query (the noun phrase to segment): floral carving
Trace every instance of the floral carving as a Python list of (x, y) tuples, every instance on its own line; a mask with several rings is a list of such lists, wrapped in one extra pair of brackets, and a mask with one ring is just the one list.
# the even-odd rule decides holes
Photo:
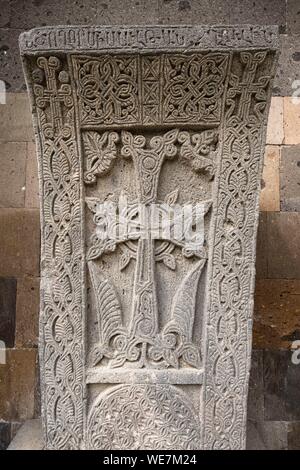
[(90, 131), (83, 133), (83, 138), (85, 154), (85, 165), (86, 167), (84, 175), (84, 181), (88, 184), (96, 183), (96, 177), (108, 173), (110, 170), (116, 157), (116, 143), (118, 140), (118, 134), (114, 132), (104, 132), (101, 136), (99, 133)]
[(89, 449), (94, 450), (141, 449), (158, 450), (195, 450), (200, 448), (200, 435), (197, 420), (197, 414), (186, 394), (183, 393), (173, 386), (165, 385), (121, 385), (99, 395), (94, 403), (89, 415), (87, 443)]

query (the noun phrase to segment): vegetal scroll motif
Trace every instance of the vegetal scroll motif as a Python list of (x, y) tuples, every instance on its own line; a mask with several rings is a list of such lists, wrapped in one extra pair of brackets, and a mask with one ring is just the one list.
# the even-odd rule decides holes
[(37, 57), (32, 73), (33, 81), (33, 96), (36, 107), (41, 153), (41, 169), (43, 177), (42, 193), (43, 201), (42, 260), (43, 258), (42, 287), (41, 333), (40, 346), (42, 367), (41, 376), (44, 412), (47, 417), (46, 444), (48, 448), (63, 449), (78, 449), (83, 436), (85, 383), (84, 382), (83, 312), (84, 308), (81, 288), (83, 277), (80, 259), (82, 251), (80, 232), (81, 211), (79, 181), (79, 159), (77, 151), (75, 132), (74, 106), (68, 71), (63, 63), (56, 57)]
[[(235, 58), (229, 80), (229, 88), (227, 93), (224, 122), (224, 138), (217, 204), (214, 253), (212, 263), (211, 298), (207, 353), (207, 362), (205, 447), (209, 448), (226, 449), (238, 449), (243, 447), (245, 434), (240, 432), (242, 426), (245, 426), (246, 410), (247, 361), (250, 361), (250, 351), (247, 339), (250, 334), (251, 302), (253, 285), (255, 245), (253, 231), (256, 223), (258, 207), (257, 203), (260, 171), (262, 159), (262, 143), (264, 127), (266, 122), (266, 107), (270, 92), (271, 70), (266, 74), (265, 68), (273, 59), (271, 54), (266, 51), (258, 52), (243, 52)], [(239, 76), (236, 70), (241, 70)]]
[(85, 150), (85, 167), (84, 180), (86, 184), (90, 184), (95, 183), (97, 177), (105, 174), (109, 172), (113, 164), (116, 157), (116, 143), (118, 140), (118, 134), (114, 132), (104, 132), (101, 136), (99, 133), (91, 131), (83, 134), (83, 138)]

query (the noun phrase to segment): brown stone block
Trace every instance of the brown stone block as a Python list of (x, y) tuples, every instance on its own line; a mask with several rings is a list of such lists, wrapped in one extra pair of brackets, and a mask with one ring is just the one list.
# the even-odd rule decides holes
[(259, 223), (257, 236), (256, 257), (256, 278), (267, 278), (267, 212), (262, 212), (259, 216)]
[(281, 210), (284, 211), (291, 211), (300, 212), (300, 145), (295, 146), (283, 146), (281, 153), (280, 178), (280, 188)]
[(286, 378), (286, 374), (288, 363), (291, 359), (291, 355), (289, 351), (280, 350), (274, 351), (265, 350), (264, 353), (263, 365), (264, 369), (264, 405), (265, 409), (264, 418), (267, 421), (288, 421), (288, 415), (286, 409), (285, 390)]
[(0, 341), (4, 341), (6, 348), (14, 347), (15, 343), (15, 331), (16, 309), (16, 299), (17, 283), (16, 279), (12, 278), (4, 278), (0, 277)]
[(11, 142), (28, 142), (34, 140), (32, 118), (30, 111), (29, 100), (26, 93), (6, 93), (6, 104), (1, 105), (0, 123), (0, 140)]
[(248, 420), (256, 421), (262, 419), (264, 407), (263, 398), (263, 351), (253, 349), (251, 359), (251, 366), (249, 384), (248, 395), (247, 416)]
[(300, 421), (295, 421), (297, 422), (292, 422), (288, 423), (288, 432), (287, 436), (288, 444), (288, 450), (300, 450)]
[(247, 433), (246, 450), (287, 450), (288, 448), (287, 436), (288, 428), (288, 423), (284, 421), (265, 421), (261, 420), (257, 421), (248, 420), (247, 425)]
[(264, 395), (265, 413), (264, 418), (268, 421), (291, 421), (300, 420), (300, 410), (299, 406), (300, 398), (300, 369), (299, 364), (294, 361), (293, 352), (285, 350), (264, 350)]
[(27, 144), (23, 142), (7, 142), (5, 143), (1, 143), (0, 148), (0, 164), (1, 168), (0, 175), (0, 207), (24, 207), (25, 195), (25, 176), (26, 158)]
[(5, 450), (9, 444), (11, 439), (11, 423), (4, 422), (0, 422), (0, 450)]
[(300, 100), (298, 96), (298, 98), (288, 97), (284, 97), (284, 144), (289, 145), (300, 144)]
[(0, 276), (4, 276), (21, 277), (26, 275), (39, 276), (40, 231), (39, 214), (39, 210), (29, 209), (0, 209), (0, 257), (1, 261), (0, 268)]
[(268, 219), (267, 240), (268, 262), (268, 274), (267, 278), (284, 279), (300, 279), (300, 213), (292, 212), (268, 212)]
[(36, 150), (36, 146), (34, 142), (28, 142), (27, 145), (27, 151), (26, 174), (26, 182), (25, 203), (26, 208), (39, 208), (39, 194), (38, 171), (38, 167)]
[(265, 153), (263, 173), (262, 177), (260, 199), (260, 211), (280, 211), (279, 179), (279, 170), (280, 150), (280, 146), (271, 145), (267, 145)]
[(16, 347), (21, 348), (25, 348), (37, 346), (38, 342), (38, 329), (39, 307), (39, 285), (40, 281), (39, 278), (25, 277), (18, 280), (16, 315)]
[(266, 143), (273, 145), (281, 145), (284, 139), (283, 118), (283, 97), (272, 97), (268, 120), (267, 133)]
[(300, 281), (292, 280), (267, 279), (265, 280), (257, 280), (255, 292), (254, 315), (253, 338), (253, 347), (263, 349), (290, 349), (292, 341), (300, 339)]
[(34, 394), (36, 370), (36, 363), (37, 349), (8, 349), (6, 356), (6, 364), (0, 364), (0, 413), (1, 419), (9, 421), (21, 421), (32, 418), (34, 413)]

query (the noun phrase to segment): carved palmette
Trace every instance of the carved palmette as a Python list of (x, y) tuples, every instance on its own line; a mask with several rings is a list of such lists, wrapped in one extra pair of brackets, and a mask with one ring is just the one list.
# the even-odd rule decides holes
[[(52, 449), (240, 449), (244, 447), (248, 379), (250, 364), (254, 267), (259, 185), (267, 114), (277, 41), (275, 29), (246, 26), (242, 28), (181, 27), (81, 28), (41, 29), (24, 34), (21, 44), (34, 117), (39, 161), (41, 200), (42, 236), (40, 346), (42, 405), (45, 445)], [(169, 227), (152, 234), (152, 206), (159, 206), (158, 221), (171, 214)], [(183, 232), (177, 225), (183, 205), (188, 206)], [(113, 213), (111, 207), (123, 198), (128, 197)], [(197, 237), (194, 226), (203, 231), (203, 237)]]

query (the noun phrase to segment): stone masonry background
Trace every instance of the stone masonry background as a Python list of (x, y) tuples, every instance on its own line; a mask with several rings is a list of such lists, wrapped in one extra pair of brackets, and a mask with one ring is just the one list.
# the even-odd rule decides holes
[(31, 116), (18, 50), (18, 37), (21, 32), (36, 26), (67, 24), (238, 24), (278, 24), (281, 32), (281, 52), (270, 112), (262, 187), (257, 251), (253, 349), (248, 411), (248, 449), (300, 449), (300, 365), (294, 365), (291, 360), (291, 345), (294, 340), (300, 340), (300, 103), (295, 105), (291, 97), (297, 89), (300, 97), (300, 67), (300, 0), (63, 0), (0, 0), (0, 80), (6, 81), (6, 104), (0, 104), (0, 337), (8, 347), (6, 365), (0, 365), (0, 449), (6, 448), (22, 422), (40, 415), (37, 351), (38, 336), (39, 286), (39, 248), (40, 240), (37, 168)]

